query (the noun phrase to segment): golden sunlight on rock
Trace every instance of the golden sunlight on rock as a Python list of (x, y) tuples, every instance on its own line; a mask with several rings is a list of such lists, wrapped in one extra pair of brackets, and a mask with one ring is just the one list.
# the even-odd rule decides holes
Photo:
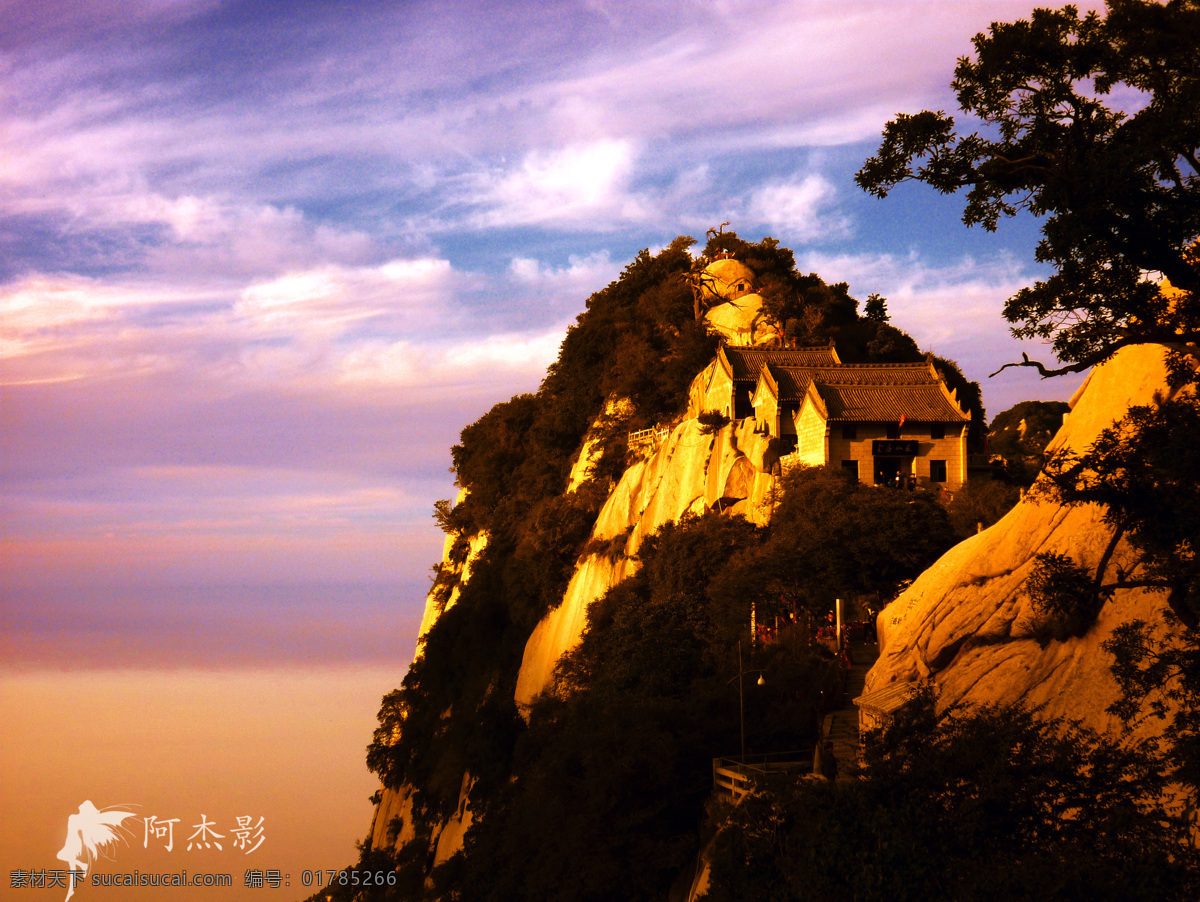
[(780, 338), (780, 331), (777, 324), (762, 310), (763, 298), (756, 290), (753, 272), (742, 262), (732, 258), (715, 260), (705, 268), (700, 278), (700, 304), (706, 308), (705, 321), (711, 328), (723, 336), (729, 344), (737, 346), (758, 346), (776, 343)]
[[(1098, 620), (1082, 637), (1044, 643), (1038, 640), (1039, 615), (1022, 586), (1034, 567), (1034, 556), (1047, 552), (1068, 554), (1087, 567), (1096, 567), (1112, 533), (1095, 506), (1069, 508), (1028, 496), (992, 527), (954, 547), (879, 615), (882, 654), (866, 682), (868, 693), (893, 682), (932, 679), (939, 690), (939, 704), (1025, 701), (1043, 707), (1045, 715), (1077, 718), (1100, 732), (1119, 728), (1119, 722), (1104, 710), (1118, 697), (1109, 667), (1113, 658), (1100, 648), (1116, 627), (1137, 617), (1161, 625), (1165, 596), (1140, 589), (1119, 589), (1102, 609)], [(1164, 348), (1155, 344), (1125, 347), (1112, 360), (1096, 368), (1072, 400), (1072, 410), (1047, 450), (1084, 450), (1132, 405), (1159, 403), (1167, 394)], [(1116, 566), (1132, 564), (1130, 548), (1122, 542), (1113, 559)]]

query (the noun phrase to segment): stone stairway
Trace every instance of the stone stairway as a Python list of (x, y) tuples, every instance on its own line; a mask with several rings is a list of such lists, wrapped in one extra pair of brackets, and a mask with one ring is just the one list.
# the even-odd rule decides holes
[(832, 740), (838, 764), (838, 781), (849, 779), (849, 766), (857, 760), (859, 750), (858, 711), (852, 700), (863, 694), (866, 676), (878, 657), (878, 645), (853, 641), (850, 646), (853, 664), (848, 674), (846, 687), (839, 707), (825, 716), (822, 726), (823, 736)]

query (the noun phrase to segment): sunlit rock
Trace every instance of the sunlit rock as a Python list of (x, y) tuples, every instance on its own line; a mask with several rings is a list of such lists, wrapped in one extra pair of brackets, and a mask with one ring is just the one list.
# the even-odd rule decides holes
[[(487, 532), (480, 532), (469, 538), (466, 558), (460, 562), (452, 561), (452, 550), (459, 539), (458, 533), (448, 534), (444, 542), (442, 560), (439, 566), (439, 575), (444, 582), (436, 583), (427, 596), (417, 643), (417, 654), (421, 653), (424, 637), (440, 615), (456, 603), (462, 588), (469, 580), (473, 565), (488, 544)], [(467, 495), (464, 489), (459, 492), (455, 505), (461, 504)], [(442, 585), (448, 585), (449, 589), (443, 589)]]
[(634, 558), (644, 537), (688, 513), (700, 513), (714, 506), (762, 524), (768, 515), (766, 503), (774, 483), (769, 464), (775, 463), (766, 437), (755, 434), (753, 419), (732, 422), (710, 435), (695, 418), (695, 413), (706, 408), (705, 389), (712, 371), (710, 366), (691, 384), (689, 413), (647, 457), (628, 468), (599, 514), (592, 537), (620, 544), (608, 554), (587, 555), (579, 562), (561, 604), (538, 624), (526, 645), (515, 693), (517, 704), (526, 704), (549, 686), (558, 658), (577, 644), (586, 625), (587, 606), (636, 569)]
[[(1038, 642), (1039, 617), (1023, 587), (1038, 554), (1051, 551), (1069, 555), (1086, 567), (1095, 567), (1112, 535), (1095, 506), (1067, 508), (1028, 496), (995, 525), (951, 549), (879, 615), (882, 654), (866, 680), (868, 693), (894, 681), (933, 680), (939, 692), (939, 704), (1025, 701), (1043, 707), (1046, 715), (1076, 718), (1098, 731), (1119, 727), (1105, 710), (1116, 698), (1117, 689), (1108, 668), (1113, 659), (1100, 647), (1118, 625), (1136, 618), (1161, 624), (1165, 597), (1139, 589), (1119, 590), (1104, 606), (1095, 625), (1081, 638)], [(1072, 410), (1047, 450), (1084, 450), (1132, 405), (1156, 403), (1166, 395), (1165, 352), (1159, 345), (1123, 348), (1112, 360), (1094, 370), (1072, 400)], [(1127, 566), (1134, 562), (1129, 546), (1119, 545), (1112, 565)]]
[(754, 273), (744, 263), (732, 258), (715, 260), (705, 268), (699, 278), (699, 305), (710, 328), (721, 334), (728, 343), (741, 346), (753, 346), (777, 343), (781, 334), (777, 323), (762, 310), (763, 298), (756, 290)]

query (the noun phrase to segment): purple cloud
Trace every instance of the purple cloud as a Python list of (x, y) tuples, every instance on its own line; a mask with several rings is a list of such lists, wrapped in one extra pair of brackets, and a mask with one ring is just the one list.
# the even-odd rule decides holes
[[(418, 621), (427, 571), (442, 543), (428, 515), (433, 500), (454, 495), (448, 451), (462, 429), (498, 400), (536, 388), (570, 321), (640, 251), (727, 221), (749, 238), (773, 233), (829, 281), (848, 280), (855, 296), (885, 293), (895, 322), (978, 378), (1017, 352), (998, 313), (1005, 296), (1034, 277), (1027, 228), (980, 241), (923, 199), (889, 207), (861, 196), (850, 177), (895, 112), (954, 106), (948, 87), (955, 59), (991, 20), (1024, 16), (1034, 2), (667, 3), (601, 2), (504, 4), (364, 2), (297, 4), (120, 0), (116, 2), (0, 3), (5, 166), (0, 171), (0, 380), (6, 564), (20, 579), (5, 597), (9, 651), (46, 664), (82, 655), (95, 664), (166, 663), (164, 649), (201, 648), (200, 636), (234, 649), (231, 659), (305, 660), (320, 651), (309, 625), (327, 617), (349, 658), (354, 630), (382, 635), (387, 597), (403, 623)], [(1018, 381), (984, 388), (994, 413), (1023, 397), (1071, 392)], [(356, 627), (332, 586), (367, 582)], [(187, 602), (153, 594), (174, 587), (200, 593)], [(898, 214), (921, 219), (922, 230), (886, 224)], [(271, 604), (220, 602), (273, 591)], [(239, 634), (262, 636), (257, 653)], [(226, 587), (205, 602), (205, 585)]]

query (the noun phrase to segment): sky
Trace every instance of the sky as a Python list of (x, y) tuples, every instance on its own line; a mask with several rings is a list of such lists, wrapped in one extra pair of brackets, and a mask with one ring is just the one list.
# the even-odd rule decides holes
[[(247, 869), (280, 870), (281, 886), (264, 889), (278, 900), (307, 898), (313, 891), (311, 871), (343, 868), (358, 859), (354, 843), (365, 836), (373, 819), (370, 798), (379, 784), (363, 765), (363, 750), (373, 730), (378, 699), (396, 676), (386, 667), (299, 668), (275, 666), (257, 669), (177, 669), (167, 674), (140, 669), (79, 671), (27, 670), (0, 679), (0, 703), (5, 725), (0, 751), (0, 899), (63, 902), (65, 889), (14, 886), (13, 873), (65, 869), (55, 853), (63, 848), (67, 820), (86, 799), (99, 808), (118, 808), (134, 815), (119, 842), (96, 862), (89, 877), (143, 873), (230, 874), (229, 888), (81, 887), (73, 900), (245, 900)], [(188, 848), (187, 840), (205, 820), (223, 837), (220, 848)], [(238, 817), (261, 828), (260, 843), (237, 845)], [(158, 840), (147, 827), (174, 820), (173, 835)]]
[(999, 312), (1006, 297), (1035, 278), (1036, 221), (1007, 221), (996, 235), (961, 227), (961, 199), (906, 185), (885, 201), (866, 196), (851, 181), (893, 114), (955, 107), (948, 87), (956, 60), (991, 20), (1015, 20), (1032, 8), (1025, 2), (339, 2), (226, 2), (215, 0), (0, 1), (0, 382), (4, 659), (6, 667), (207, 667), (315, 662), (407, 662), (440, 537), (430, 517), (433, 500), (454, 497), (449, 452), (459, 432), (495, 402), (535, 388), (588, 295), (608, 284), (638, 252), (724, 224), (752, 241), (771, 234), (796, 252), (799, 268), (886, 298), (894, 323), (983, 383), (990, 416), (1025, 398), (1068, 398), (1079, 380), (1042, 383), (1025, 370), (987, 376), (1019, 353)]
[(1019, 351), (999, 313), (1005, 298), (1035, 277), (1036, 221), (1009, 221), (994, 235), (960, 225), (961, 200), (907, 185), (882, 202), (856, 189), (851, 178), (896, 112), (955, 108), (948, 82), (975, 32), (1028, 13), (1028, 2), (579, 2), (490, 4), (438, 2), (221, 2), (217, 0), (0, 1), (0, 329), (0, 477), (3, 487), (3, 659), (7, 667), (197, 667), (332, 662), (404, 664), (410, 654), (431, 564), (441, 555), (431, 502), (455, 494), (448, 453), (460, 430), (497, 401), (536, 388), (570, 321), (639, 251), (724, 224), (753, 241), (770, 234), (795, 251), (800, 269), (849, 284), (854, 296), (883, 293), (895, 323), (981, 381), (991, 416), (1025, 398), (1067, 398), (1077, 382), (1041, 383), (1024, 370), (986, 377)]
[[(126, 722), (140, 692), (146, 721), (180, 729), (172, 697), (189, 697), (190, 727), (222, 750), (229, 735), (223, 712), (258, 711), (243, 735), (267, 764), (232, 767), (244, 782), (268, 779), (267, 734), (291, 740), (289, 717), (324, 723), (305, 743), (342, 736), (351, 787), (371, 785), (361, 763), (378, 697), (399, 680), (412, 654), (431, 567), (442, 553), (431, 505), (455, 494), (449, 451), (462, 429), (500, 400), (536, 389), (570, 322), (639, 252), (725, 224), (748, 240), (772, 235), (794, 251), (800, 270), (886, 297), (893, 322), (982, 384), (989, 416), (1027, 398), (1067, 399), (1080, 379), (1043, 383), (1024, 369), (986, 376), (1022, 352), (1001, 315), (1003, 300), (1038, 277), (1036, 221), (1018, 218), (991, 234), (961, 225), (961, 199), (906, 185), (885, 201), (866, 196), (851, 180), (895, 113), (956, 108), (949, 86), (956, 60), (991, 20), (1014, 21), (1035, 5), (1022, 0), (617, 2), (232, 2), (228, 0), (0, 0), (0, 678), (6, 719), (19, 709), (28, 742), (9, 747), (0, 781), (55, 802), (43, 828), (54, 831), (97, 776), (77, 769), (69, 784), (52, 775), (67, 712), (109, 711), (93, 737), (131, 773)], [(246, 690), (267, 673), (308, 673), (337, 670), (329, 692), (285, 690), (260, 696)], [(357, 729), (347, 728), (347, 674), (364, 674)], [(298, 715), (301, 696), (322, 695), (323, 713)], [(174, 753), (165, 745), (144, 768), (160, 773)]]

